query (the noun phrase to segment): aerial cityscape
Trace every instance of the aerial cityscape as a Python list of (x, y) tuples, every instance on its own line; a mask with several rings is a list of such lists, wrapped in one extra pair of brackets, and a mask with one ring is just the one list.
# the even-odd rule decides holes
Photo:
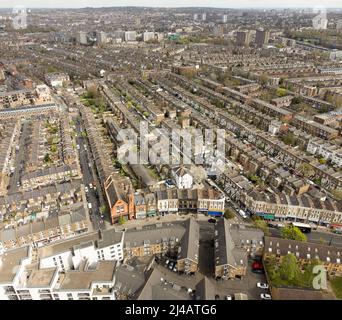
[(317, 8), (315, 0), (295, 9), (293, 0), (279, 8), (271, 8), (276, 3), (258, 1), (254, 8), (243, 0), (240, 8), (219, 3), (213, 7), (180, 7), (182, 3), (136, 6), (128, 1), (115, 7), (108, 1), (92, 1), (93, 5), (75, 3), (73, 8), (62, 2), (54, 8), (39, 1), (26, 2), (27, 7), (0, 3), (0, 300), (181, 300), (194, 301), (243, 300), (342, 300), (342, 7), (331, 1)]

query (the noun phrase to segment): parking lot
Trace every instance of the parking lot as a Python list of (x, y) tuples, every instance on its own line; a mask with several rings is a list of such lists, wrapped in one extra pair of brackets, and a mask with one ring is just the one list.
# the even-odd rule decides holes
[(242, 293), (247, 294), (249, 300), (261, 300), (260, 293), (269, 293), (268, 290), (257, 288), (257, 282), (266, 283), (266, 279), (264, 274), (256, 273), (252, 273), (252, 267), (253, 259), (249, 260), (246, 274), (242, 279), (224, 280), (214, 280), (214, 245), (213, 240), (214, 224), (204, 220), (199, 222), (200, 226), (200, 238), (199, 271), (193, 276), (183, 274), (181, 275), (174, 271), (174, 267), (170, 268), (170, 264), (172, 260), (168, 257), (163, 257), (158, 263), (158, 269), (169, 279), (176, 283), (180, 283), (189, 288), (195, 289), (197, 283), (206, 275), (214, 285), (216, 294), (218, 295), (220, 300), (225, 300), (227, 295), (231, 295), (232, 296), (237, 293)]
[(266, 279), (264, 274), (254, 273), (251, 270), (252, 260), (250, 260), (249, 263), (246, 274), (242, 279), (226, 280), (221, 280), (217, 281), (217, 292), (222, 300), (227, 295), (232, 295), (235, 293), (243, 293), (247, 294), (250, 300), (260, 300), (260, 293), (269, 293), (269, 290), (257, 288), (256, 284), (259, 282), (266, 283)]

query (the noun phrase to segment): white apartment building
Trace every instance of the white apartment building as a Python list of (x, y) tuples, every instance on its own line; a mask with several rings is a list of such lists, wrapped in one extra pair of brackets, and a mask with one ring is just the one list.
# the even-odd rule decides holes
[(100, 261), (93, 263), (86, 259), (82, 261), (77, 269), (63, 272), (59, 267), (43, 268), (38, 268), (32, 264), (32, 256), (31, 247), (27, 246), (17, 249), (10, 250), (0, 256), (0, 300), (115, 300), (115, 292), (114, 287), (115, 283), (116, 261)]
[(64, 271), (78, 269), (84, 259), (86, 259), (91, 264), (101, 261), (109, 260), (110, 261), (123, 261), (123, 250), (124, 232), (117, 232), (113, 229), (112, 229), (102, 231), (89, 233), (69, 240), (55, 243), (54, 244), (38, 248), (38, 255), (40, 259), (40, 268), (50, 268), (57, 267)]
[(143, 41), (146, 42), (150, 40), (154, 40), (155, 38), (155, 33), (153, 32), (144, 32), (143, 35)]
[(172, 170), (172, 176), (178, 189), (191, 189), (193, 184), (193, 178), (184, 167), (180, 166)]
[(127, 42), (136, 41), (136, 37), (137, 37), (136, 31), (126, 31), (124, 34), (124, 41)]
[(331, 162), (339, 167), (342, 167), (342, 148), (338, 146), (330, 144), (323, 140), (318, 138), (315, 138), (310, 140), (307, 146), (307, 152), (308, 152), (314, 155), (318, 155), (322, 157), (327, 160), (331, 160)]

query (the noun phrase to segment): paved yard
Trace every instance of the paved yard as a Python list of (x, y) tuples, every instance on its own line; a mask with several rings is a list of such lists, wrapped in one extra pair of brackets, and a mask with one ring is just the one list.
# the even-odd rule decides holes
[(235, 293), (247, 293), (249, 300), (256, 300), (260, 299), (260, 293), (269, 293), (269, 291), (267, 290), (260, 289), (256, 287), (257, 282), (261, 282), (266, 283), (266, 279), (264, 274), (256, 274), (251, 271), (251, 260), (247, 269), (247, 272), (243, 279), (225, 280), (217, 280), (217, 287), (218, 293), (222, 299), (225, 295), (229, 294), (231, 295)]

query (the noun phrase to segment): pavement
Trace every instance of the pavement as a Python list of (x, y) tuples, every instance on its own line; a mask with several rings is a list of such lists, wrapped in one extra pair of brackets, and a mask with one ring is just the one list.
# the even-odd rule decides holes
[(191, 214), (183, 215), (171, 214), (167, 214), (162, 217), (158, 216), (153, 217), (149, 217), (145, 219), (137, 220), (135, 219), (126, 221), (123, 225), (115, 225), (116, 230), (121, 230), (134, 228), (158, 223), (172, 222), (179, 221), (183, 221), (187, 219), (191, 216), (192, 216), (198, 221), (208, 221), (209, 217), (202, 214), (196, 214), (198, 215)]

